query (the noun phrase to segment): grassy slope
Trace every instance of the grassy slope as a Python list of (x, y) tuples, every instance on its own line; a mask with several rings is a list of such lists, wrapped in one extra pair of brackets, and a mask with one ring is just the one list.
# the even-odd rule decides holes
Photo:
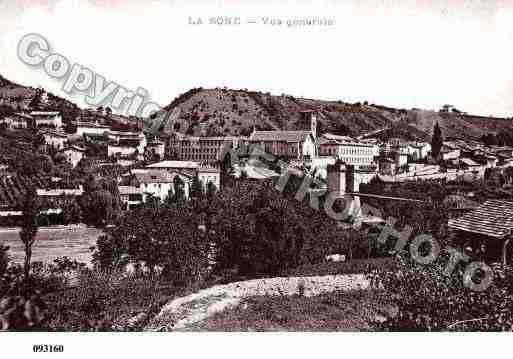
[(366, 331), (375, 329), (374, 325), (376, 321), (393, 314), (394, 308), (380, 292), (370, 291), (358, 291), (354, 292), (337, 292), (311, 297), (306, 297), (301, 295), (277, 297), (253, 297), (246, 299), (236, 308), (220, 313), (198, 324), (192, 326), (187, 330), (200, 331)]

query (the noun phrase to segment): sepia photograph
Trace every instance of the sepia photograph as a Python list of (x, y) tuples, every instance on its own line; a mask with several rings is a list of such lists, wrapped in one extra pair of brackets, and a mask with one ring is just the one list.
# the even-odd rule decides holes
[(366, 345), (376, 338), (408, 341), (430, 332), (444, 340), (513, 331), (513, 2), (508, 0), (0, 0), (0, 346), (19, 346), (11, 352), (23, 357), (101, 355), (98, 346), (85, 344), (102, 341), (106, 347), (162, 350), (183, 341), (192, 350), (205, 350), (201, 356), (212, 356), (210, 341), (268, 350), (267, 342), (297, 349), (295, 356), (333, 356), (303, 352), (300, 347), (311, 340), (346, 346), (349, 341), (384, 355), (377, 345)]

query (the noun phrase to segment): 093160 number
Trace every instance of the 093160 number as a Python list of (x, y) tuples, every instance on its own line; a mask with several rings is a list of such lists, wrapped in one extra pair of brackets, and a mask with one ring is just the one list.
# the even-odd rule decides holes
[(38, 345), (33, 345), (33, 352), (38, 353), (46, 353), (44, 352), (53, 353), (51, 352), (59, 353), (64, 351), (64, 346), (62, 345), (52, 345), (40, 344)]

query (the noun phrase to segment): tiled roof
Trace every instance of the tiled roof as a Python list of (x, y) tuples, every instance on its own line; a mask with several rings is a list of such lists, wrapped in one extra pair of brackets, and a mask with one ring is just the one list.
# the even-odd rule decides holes
[(321, 136), (320, 136), (318, 141), (320, 145), (325, 144), (341, 144), (357, 146), (371, 147), (374, 146), (372, 143), (369, 143), (357, 140), (348, 136), (341, 136), (328, 133), (326, 133)]
[(168, 161), (163, 161), (145, 166), (148, 168), (161, 168), (180, 169), (195, 169), (199, 167), (200, 166), (198, 162), (188, 161), (178, 161), (166, 160)]
[(76, 124), (77, 127), (94, 128), (101, 128), (110, 129), (110, 126), (104, 125), (99, 124), (91, 122), (83, 122), (77, 121)]
[(469, 158), (460, 158), (460, 162), (463, 162), (465, 165), (470, 166), (480, 166), (480, 164), (476, 162)]
[(29, 114), (32, 116), (56, 116), (60, 114), (60, 112), (56, 111), (34, 111)]
[(23, 113), (15, 113), (14, 116), (16, 117), (20, 117), (24, 119), (32, 120), (33, 118), (33, 117), (27, 114)]
[(81, 152), (85, 152), (85, 149), (81, 147), (74, 145), (73, 146), (69, 146), (62, 149), (60, 150), (62, 151), (73, 150)]
[(43, 133), (48, 135), (56, 137), (67, 138), (67, 137), (66, 133), (57, 131), (47, 130), (49, 131), (44, 131)]
[(457, 219), (449, 220), (448, 225), (451, 229), (474, 233), (496, 238), (503, 238), (508, 235), (513, 231), (513, 203), (499, 200), (489, 200), (475, 210)]
[(251, 134), (249, 141), (269, 141), (292, 142), (302, 142), (310, 135), (310, 131), (256, 131)]
[(169, 173), (166, 171), (149, 171), (145, 172), (136, 172), (132, 174), (136, 178), (139, 183), (172, 183), (174, 178), (174, 175)]

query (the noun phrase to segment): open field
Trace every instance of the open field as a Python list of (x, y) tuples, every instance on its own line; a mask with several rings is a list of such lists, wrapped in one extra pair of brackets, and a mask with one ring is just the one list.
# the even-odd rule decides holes
[[(64, 226), (60, 227), (45, 227), (39, 229), (33, 249), (33, 254), (32, 261), (41, 261), (45, 263), (50, 263), (58, 257), (66, 256), (77, 261), (89, 264), (91, 261), (91, 254), (90, 247), (96, 246), (96, 241), (98, 237), (102, 232), (101, 230), (84, 226)], [(19, 229), (12, 229), (0, 228), (0, 244), (6, 245), (10, 247), (9, 254), (13, 261), (18, 263), (22, 263), (24, 256), (23, 245), (19, 237)]]

